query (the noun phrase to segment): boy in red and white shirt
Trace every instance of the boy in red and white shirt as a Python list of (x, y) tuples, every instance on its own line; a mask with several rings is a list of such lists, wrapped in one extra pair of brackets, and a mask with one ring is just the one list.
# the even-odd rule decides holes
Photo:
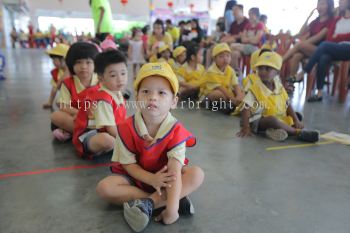
[(162, 207), (166, 207), (156, 220), (169, 224), (174, 223), (179, 217), (179, 213), (194, 214), (193, 207), (187, 196), (198, 188), (202, 184), (204, 176), (203, 171), (198, 167), (187, 166), (186, 147), (194, 146), (196, 141), (193, 135), (179, 122), (169, 112), (177, 106), (179, 85), (177, 78), (168, 63), (149, 63), (142, 66), (134, 83), (139, 110), (135, 115), (118, 125), (118, 132), (112, 161), (116, 162), (112, 169), (116, 175), (105, 178), (97, 185), (97, 192), (101, 197), (111, 203), (120, 204), (124, 203), (124, 217), (132, 229), (137, 232), (142, 231), (149, 223), (153, 210)]

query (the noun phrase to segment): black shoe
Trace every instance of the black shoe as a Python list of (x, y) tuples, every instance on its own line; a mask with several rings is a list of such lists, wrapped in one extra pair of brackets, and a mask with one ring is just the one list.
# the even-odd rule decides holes
[(287, 78), (286, 81), (290, 83), (299, 83), (303, 81), (302, 79), (298, 80), (297, 80), (295, 76), (291, 76)]
[(321, 95), (320, 97), (315, 95), (310, 97), (307, 99), (307, 102), (320, 102), (324, 99), (323, 98)]
[(319, 131), (313, 130), (302, 130), (298, 136), (297, 135), (298, 140), (306, 142), (314, 143), (319, 141), (320, 134)]
[(195, 212), (193, 205), (189, 197), (187, 196), (186, 196), (180, 200), (179, 205), (179, 211), (178, 209), (179, 214), (184, 215), (193, 215)]

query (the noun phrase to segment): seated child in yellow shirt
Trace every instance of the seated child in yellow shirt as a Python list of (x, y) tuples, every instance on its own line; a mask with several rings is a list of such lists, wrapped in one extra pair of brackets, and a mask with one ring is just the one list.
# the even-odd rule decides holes
[(169, 63), (171, 66), (175, 74), (178, 75), (178, 71), (181, 66), (186, 62), (186, 53), (187, 49), (183, 46), (179, 46), (175, 48), (172, 54), (173, 54), (174, 61), (173, 63), (171, 62)]
[(78, 112), (79, 108), (81, 108), (86, 95), (90, 90), (94, 89), (98, 90), (99, 88), (97, 75), (94, 72), (94, 59), (98, 52), (97, 48), (94, 44), (86, 42), (77, 42), (70, 47), (67, 53), (65, 60), (71, 76), (64, 79), (61, 86), (57, 102), (59, 106), (59, 110), (51, 114), (51, 127), (54, 137), (60, 141), (65, 141), (71, 138), (71, 134), (73, 133), (74, 121)]
[(300, 118), (294, 111), (289, 102), (289, 98), (282, 84), (278, 75), (282, 65), (282, 60), (281, 56), (274, 52), (265, 52), (259, 57), (255, 66), (257, 69), (257, 73), (259, 78), (252, 82), (243, 101), (243, 105), (241, 108), (241, 130), (236, 134), (241, 137), (251, 136), (252, 133), (265, 132), (266, 136), (276, 141), (283, 141), (287, 139), (289, 135), (295, 135), (299, 140), (309, 142), (317, 142), (319, 139), (319, 132), (314, 130), (305, 130)]
[(127, 69), (125, 56), (119, 50), (108, 50), (97, 55), (94, 62), (95, 66), (95, 70), (99, 77), (101, 88), (88, 93), (84, 101), (84, 108), (80, 108), (77, 116), (74, 122), (73, 143), (80, 157), (90, 159), (92, 158), (113, 150), (115, 142), (115, 138), (117, 133), (117, 125), (125, 120), (126, 116), (126, 110), (122, 93), (122, 90), (127, 86)]
[(169, 46), (168, 45), (164, 45), (160, 47), (159, 46), (158, 53), (158, 62), (167, 62), (169, 64), (174, 64), (174, 60), (171, 57), (171, 51)]
[(194, 207), (187, 196), (199, 188), (203, 181), (205, 175), (200, 167), (187, 165), (188, 161), (186, 157), (186, 147), (194, 146), (196, 141), (193, 135), (171, 114), (170, 110), (176, 108), (178, 99), (177, 94), (179, 87), (178, 81), (170, 66), (166, 63), (149, 63), (142, 66), (134, 83), (136, 94), (136, 99), (139, 104), (139, 109), (136, 114), (117, 126), (117, 132), (116, 142), (112, 159), (115, 164), (110, 168), (116, 175), (107, 177), (98, 183), (97, 192), (103, 199), (114, 204), (123, 204), (125, 219), (132, 229), (137, 232), (144, 230), (151, 220), (153, 210), (159, 208), (166, 207), (155, 220), (168, 224), (174, 223), (179, 218), (179, 214), (194, 214)]
[(65, 57), (69, 48), (69, 46), (64, 44), (58, 44), (57, 46), (47, 51), (48, 56), (49, 55), (53, 62), (55, 68), (50, 72), (52, 77), (51, 82), (52, 87), (49, 98), (47, 103), (43, 104), (43, 108), (45, 109), (52, 108), (52, 105), (56, 95), (57, 91), (60, 87), (61, 83), (64, 78), (69, 76), (69, 72), (65, 62)]
[(220, 110), (224, 112), (229, 114), (234, 111), (236, 107), (240, 104), (244, 97), (244, 94), (239, 85), (238, 78), (237, 78), (234, 70), (230, 67), (231, 57), (231, 51), (229, 47), (226, 43), (220, 43), (213, 48), (212, 55), (214, 61), (207, 71), (205, 75), (205, 84), (203, 89), (200, 94), (200, 99), (206, 106), (207, 109), (209, 104), (213, 106), (219, 102), (224, 103), (224, 107)]
[(180, 85), (179, 96), (181, 100), (185, 100), (188, 98), (194, 99), (198, 98), (198, 96), (200, 89), (205, 83), (205, 79), (204, 75), (206, 70), (202, 64), (203, 60), (203, 51), (198, 45), (194, 44), (189, 46), (186, 53), (186, 62), (179, 68), (178, 73), (178, 77)]

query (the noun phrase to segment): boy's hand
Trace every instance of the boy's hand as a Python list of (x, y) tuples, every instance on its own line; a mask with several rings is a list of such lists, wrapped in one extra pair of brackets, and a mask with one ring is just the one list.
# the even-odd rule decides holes
[(155, 218), (155, 221), (158, 222), (162, 221), (165, 224), (171, 224), (175, 222), (176, 222), (179, 217), (178, 211), (170, 212), (166, 209), (162, 211), (160, 215)]
[(253, 132), (252, 134), (250, 127), (243, 127), (236, 135), (239, 137), (249, 137), (253, 136)]
[(303, 129), (304, 127), (303, 123), (302, 123), (299, 121), (295, 121), (294, 126), (295, 128), (299, 129)]
[(176, 180), (176, 176), (175, 178), (176, 173), (173, 173), (167, 172), (167, 166), (164, 166), (161, 170), (154, 174), (151, 183), (151, 185), (155, 188), (159, 195), (161, 195), (161, 188), (169, 187), (170, 189), (171, 185), (167, 183)]

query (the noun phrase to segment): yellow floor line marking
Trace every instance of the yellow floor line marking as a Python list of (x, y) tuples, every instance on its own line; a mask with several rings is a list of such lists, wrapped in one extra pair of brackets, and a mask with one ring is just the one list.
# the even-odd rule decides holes
[(332, 144), (336, 142), (332, 141), (323, 141), (325, 142), (314, 143), (304, 144), (300, 144), (285, 146), (273, 147), (269, 147), (265, 149), (268, 151), (280, 150), (287, 149), (300, 148), (316, 146), (323, 145)]

